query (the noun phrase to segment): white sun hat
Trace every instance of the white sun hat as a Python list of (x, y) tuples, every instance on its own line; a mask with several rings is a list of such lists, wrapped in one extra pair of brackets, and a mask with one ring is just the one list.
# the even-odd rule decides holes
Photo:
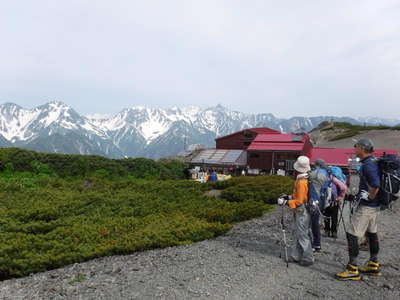
[(306, 156), (299, 156), (294, 164), (294, 168), (297, 172), (301, 173), (305, 173), (311, 170), (310, 165), (310, 161), (308, 157)]

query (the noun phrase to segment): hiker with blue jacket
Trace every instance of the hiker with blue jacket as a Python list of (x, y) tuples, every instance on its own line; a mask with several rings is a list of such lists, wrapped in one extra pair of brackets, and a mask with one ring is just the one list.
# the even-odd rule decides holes
[[(372, 155), (374, 148), (373, 142), (369, 139), (363, 137), (354, 144), (356, 154), (361, 160), (359, 191), (355, 201), (356, 201), (351, 210), (350, 219), (350, 223), (346, 234), (348, 243), (349, 261), (344, 271), (336, 274), (336, 278), (340, 280), (361, 280), (361, 273), (378, 276), (381, 275), (380, 270), (380, 266), (378, 262), (379, 242), (377, 232), (377, 219), (380, 208), (380, 197), (379, 193), (381, 173), (376, 160)], [(357, 259), (359, 252), (359, 248), (358, 239), (364, 236), (367, 233), (369, 244), (370, 258), (366, 266), (362, 268), (358, 267)]]

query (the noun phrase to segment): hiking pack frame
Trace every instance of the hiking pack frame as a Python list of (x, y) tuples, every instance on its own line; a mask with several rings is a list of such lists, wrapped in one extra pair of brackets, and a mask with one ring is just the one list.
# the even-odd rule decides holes
[(393, 179), (397, 181), (398, 182), (400, 182), (400, 177), (395, 174), (384, 171), (382, 171), (382, 179), (384, 183), (383, 185), (383, 189), (387, 192), (396, 196), (400, 194), (400, 190), (395, 191), (394, 185), (392, 182)]

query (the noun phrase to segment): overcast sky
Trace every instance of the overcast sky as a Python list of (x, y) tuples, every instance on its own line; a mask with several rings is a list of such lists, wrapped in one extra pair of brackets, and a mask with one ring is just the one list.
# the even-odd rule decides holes
[(124, 1), (82, 0), (36, 0), (14, 1), (0, 0), (0, 103), (13, 102), (29, 109), (52, 100), (62, 101), (84, 114), (94, 113), (113, 114), (131, 106), (165, 107), (194, 105), (205, 107), (219, 103), (231, 109), (246, 112), (270, 112), (279, 117), (329, 115), (400, 117), (400, 0), (288, 1), (246, 0), (128, 0)]

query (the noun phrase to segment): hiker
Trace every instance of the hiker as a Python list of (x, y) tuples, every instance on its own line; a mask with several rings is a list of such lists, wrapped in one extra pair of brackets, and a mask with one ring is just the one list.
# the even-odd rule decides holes
[[(359, 192), (356, 198), (356, 202), (351, 210), (349, 227), (346, 234), (348, 243), (349, 261), (344, 271), (336, 274), (336, 278), (340, 280), (361, 280), (361, 273), (378, 276), (381, 275), (380, 270), (380, 266), (378, 262), (379, 242), (377, 232), (377, 217), (380, 210), (380, 198), (378, 194), (380, 185), (380, 171), (376, 161), (372, 155), (374, 148), (373, 142), (369, 139), (363, 137), (354, 144), (356, 154), (361, 160), (360, 180), (359, 187)], [(369, 244), (370, 258), (366, 266), (362, 268), (358, 267), (357, 259), (359, 252), (358, 238), (362, 238), (367, 231)]]
[(330, 181), (328, 172), (326, 164), (323, 159), (317, 159), (314, 164), (315, 168), (310, 174), (310, 180), (312, 187), (312, 191), (309, 193), (313, 201), (319, 203), (319, 209), (315, 211), (315, 213), (311, 214), (312, 245), (313, 251), (316, 252), (321, 252), (321, 240), (320, 219), (321, 213), (325, 208), (326, 205), (325, 200), (326, 202), (328, 184)]
[(294, 232), (295, 243), (290, 252), (289, 261), (298, 263), (303, 266), (311, 266), (314, 262), (313, 252), (309, 233), (310, 225), (310, 215), (305, 207), (308, 200), (308, 173), (310, 170), (309, 158), (305, 156), (299, 156), (294, 164), (294, 168), (298, 174), (297, 174), (292, 196), (287, 200), (283, 198), (278, 198), (278, 204), (283, 205), (287, 204), (292, 209), (294, 218), (293, 230)]
[(332, 190), (331, 200), (328, 207), (324, 211), (325, 218), (324, 223), (324, 232), (327, 237), (337, 238), (338, 213), (341, 200), (343, 202), (347, 191), (347, 187), (345, 183), (336, 176), (334, 170), (341, 171), (339, 167), (329, 167), (330, 172), (329, 177), (332, 182), (331, 186)]
[(218, 180), (218, 178), (217, 174), (215, 170), (213, 170), (209, 176), (208, 179), (208, 181), (214, 182)]

